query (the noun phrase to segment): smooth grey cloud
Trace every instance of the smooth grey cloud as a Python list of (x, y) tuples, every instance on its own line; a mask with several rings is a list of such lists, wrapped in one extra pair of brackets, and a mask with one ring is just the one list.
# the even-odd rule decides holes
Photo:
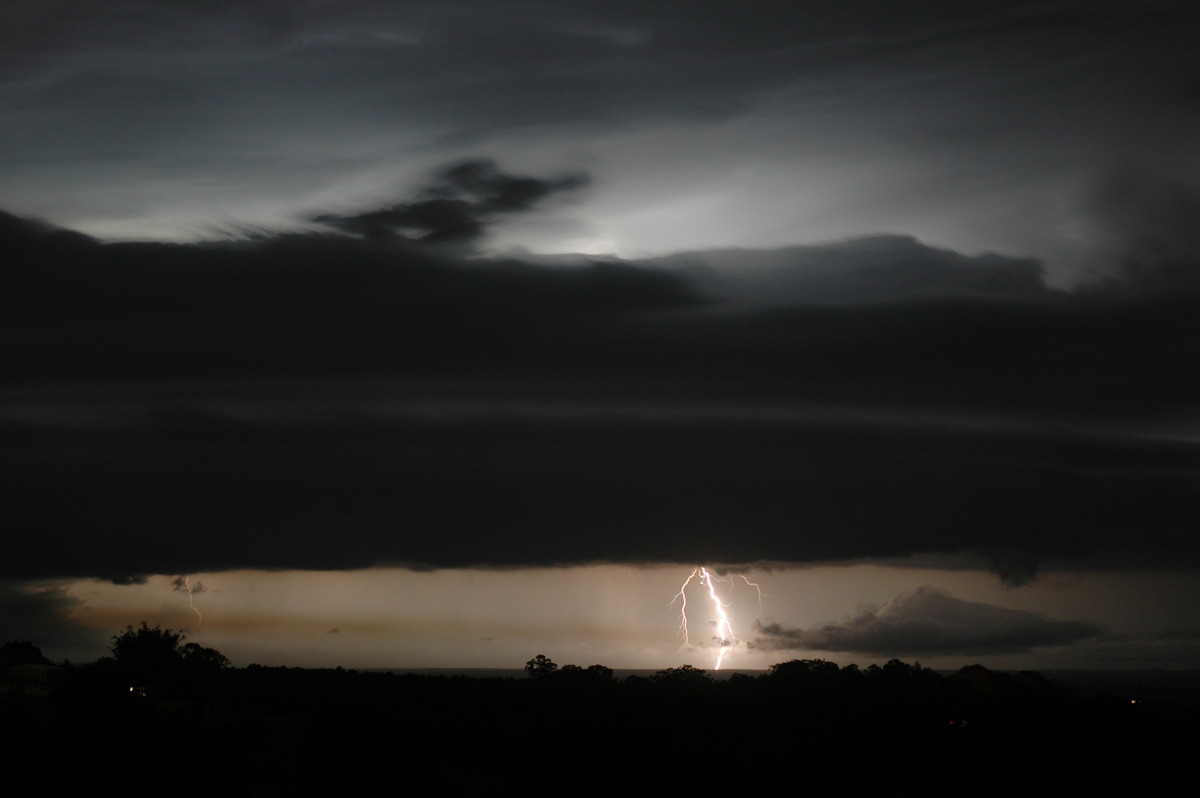
[(755, 625), (759, 636), (750, 644), (754, 647), (771, 650), (814, 650), (848, 652), (877, 655), (976, 655), (1026, 652), (1036, 647), (1072, 645), (1097, 636), (1100, 632), (1094, 625), (1082, 622), (1050, 620), (1039, 614), (960, 600), (931, 587), (921, 587), (914, 591), (900, 595), (878, 610), (864, 610), (842, 622), (805, 629), (788, 629), (777, 624)]

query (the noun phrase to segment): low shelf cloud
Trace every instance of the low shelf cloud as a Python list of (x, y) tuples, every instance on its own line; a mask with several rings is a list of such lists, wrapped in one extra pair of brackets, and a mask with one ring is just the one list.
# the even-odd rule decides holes
[[(1200, 568), (1200, 445), (1195, 410), (1200, 399), (1200, 170), (1192, 9), (1162, 1), (1122, 9), (1035, 1), (895, 15), (873, 0), (831, 4), (719, 3), (702, 13), (666, 5), (457, 2), (421, 9), (357, 2), (164, 6), (133, 13), (119, 2), (18, 4), (0, 11), (0, 87), (6, 172), (0, 196), (0, 478), (7, 489), (0, 577), (21, 617), (99, 624), (111, 588), (169, 603), (219, 601), (221, 573), (359, 574), (508, 574), (515, 580), (570, 569), (696, 567), (775, 574), (789, 585), (835, 570), (909, 575), (870, 614), (816, 613), (797, 598), (773, 626), (766, 615), (739, 618), (742, 640), (757, 619), (759, 652), (793, 647), (877, 653), (889, 640), (927, 651), (1042, 654), (1054, 646), (1101, 649), (1102, 612), (1067, 602), (1102, 583), (1164, 607), (1161, 625), (1195, 628), (1176, 581)], [(1045, 615), (1010, 608), (1002, 596), (1037, 592), (1071, 574), (1087, 584), (1044, 594)], [(344, 641), (375, 620), (321, 618)], [(1113, 627), (1133, 641), (1148, 613)]]
[[(353, 568), (388, 562), (430, 567), (559, 565), (595, 562), (820, 562), (944, 553), (981, 556), (1014, 585), (1035, 577), (1040, 560), (1102, 567), (1191, 565), (1199, 552), (1180, 537), (1197, 513), (1197, 449), (1185, 426), (1174, 431), (1167, 419), (1185, 417), (1200, 388), (1186, 360), (1200, 336), (1195, 294), (1098, 288), (1073, 292), (1002, 288), (990, 297), (960, 290), (979, 271), (990, 281), (995, 266), (901, 238), (871, 241), (869, 261), (927, 281), (918, 299), (904, 286), (890, 299), (799, 300), (763, 308), (709, 294), (685, 271), (614, 259), (573, 267), (428, 253), (407, 243), (290, 234), (218, 244), (104, 244), (10, 216), (6, 221), (20, 289), (8, 294), (5, 479), (18, 489), (13, 509), (24, 521), (4, 565), (7, 576), (124, 578), (166, 570), (182, 572), (241, 567)], [(806, 259), (863, 259), (862, 247), (841, 244), (803, 250), (793, 280), (803, 280)], [(847, 272), (821, 263), (809, 280), (845, 281)], [(64, 550), (39, 545), (44, 533), (66, 536)], [(311, 544), (278, 546), (286, 535)]]

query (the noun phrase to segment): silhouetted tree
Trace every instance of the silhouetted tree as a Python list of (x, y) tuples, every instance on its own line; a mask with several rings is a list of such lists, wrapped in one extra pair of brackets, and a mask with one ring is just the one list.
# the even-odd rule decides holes
[(550, 674), (557, 670), (558, 665), (543, 654), (539, 654), (525, 664), (525, 671), (532, 677), (542, 677)]
[(199, 645), (192, 641), (183, 645), (180, 651), (181, 661), (189, 669), (209, 671), (230, 668), (231, 664), (229, 660), (217, 650)]
[(598, 664), (594, 664), (587, 667), (586, 671), (592, 678), (605, 681), (612, 681), (614, 678), (614, 672), (612, 668)]
[(840, 671), (835, 663), (819, 659), (796, 659), (770, 666), (769, 673), (770, 677), (782, 680), (830, 679)]
[(602, 665), (596, 664), (584, 668), (574, 664), (567, 664), (557, 671), (556, 678), (566, 680), (573, 684), (588, 685), (614, 681), (614, 673), (612, 669)]
[(711, 676), (705, 671), (690, 665), (686, 664), (675, 668), (671, 668), (656, 672), (651, 678), (655, 683), (674, 687), (694, 687), (708, 685), (713, 681)]
[(138, 630), (128, 625), (126, 631), (113, 637), (110, 649), (114, 658), (118, 663), (148, 674), (174, 669), (182, 660), (180, 648), (184, 635), (169, 629), (163, 629), (157, 625), (151, 629), (144, 620)]
[(0, 646), (0, 668), (16, 665), (46, 665), (51, 663), (45, 658), (39, 648), (29, 641), (9, 641)]
[(184, 643), (185, 635), (168, 628), (150, 627), (143, 621), (140, 627), (126, 626), (126, 631), (113, 637), (110, 648), (116, 665), (137, 683), (151, 684), (162, 687), (165, 682), (178, 686), (180, 678), (191, 681), (190, 677), (221, 670), (231, 667), (229, 660), (217, 650), (194, 643)]

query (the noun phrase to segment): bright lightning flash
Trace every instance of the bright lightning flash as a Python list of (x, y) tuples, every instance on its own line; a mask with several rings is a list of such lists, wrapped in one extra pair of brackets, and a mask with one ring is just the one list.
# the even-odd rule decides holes
[[(732, 585), (732, 578), (714, 577), (706, 567), (701, 566), (694, 569), (681, 586), (679, 591), (672, 600), (672, 606), (677, 599), (681, 603), (680, 618), (680, 629), (686, 645), (690, 645), (688, 625), (686, 588), (694, 579), (705, 587), (712, 603), (717, 620), (714, 622), (715, 634), (712, 638), (718, 649), (714, 669), (719, 670), (729, 649), (735, 645), (736, 640), (728, 614), (725, 609), (729, 606), (717, 595), (716, 581), (724, 581)], [(761, 590), (757, 584), (749, 581), (743, 574), (735, 575), (758, 592), (760, 609), (762, 596)]]

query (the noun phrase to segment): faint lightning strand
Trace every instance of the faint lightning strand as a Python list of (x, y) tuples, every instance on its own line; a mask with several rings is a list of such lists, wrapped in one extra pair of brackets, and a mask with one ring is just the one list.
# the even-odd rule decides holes
[(184, 576), (174, 579), (174, 590), (184, 592), (188, 595), (189, 606), (196, 614), (198, 618), (198, 624), (203, 622), (203, 616), (194, 603), (194, 596), (195, 592), (203, 592), (203, 585), (199, 582), (194, 589), (190, 583), (190, 576)]
[(760, 586), (756, 583), (748, 581), (750, 580), (743, 574), (736, 574), (738, 578), (742, 579), (745, 584), (755, 589), (758, 597), (759, 612), (761, 616), (763, 607), (762, 600), (764, 595)]
[(702, 568), (695, 568), (683, 583), (679, 591), (672, 600), (669, 606), (674, 604), (676, 599), (681, 602), (680, 618), (681, 616), (680, 630), (684, 638), (685, 644), (690, 645), (688, 633), (687, 606), (686, 588), (693, 579), (701, 573)]
[(194, 592), (190, 584), (190, 577), (185, 577), (185, 587), (189, 601), (189, 605), (193, 611), (198, 615), (198, 624), (202, 623), (203, 619), (203, 614), (194, 606)]

